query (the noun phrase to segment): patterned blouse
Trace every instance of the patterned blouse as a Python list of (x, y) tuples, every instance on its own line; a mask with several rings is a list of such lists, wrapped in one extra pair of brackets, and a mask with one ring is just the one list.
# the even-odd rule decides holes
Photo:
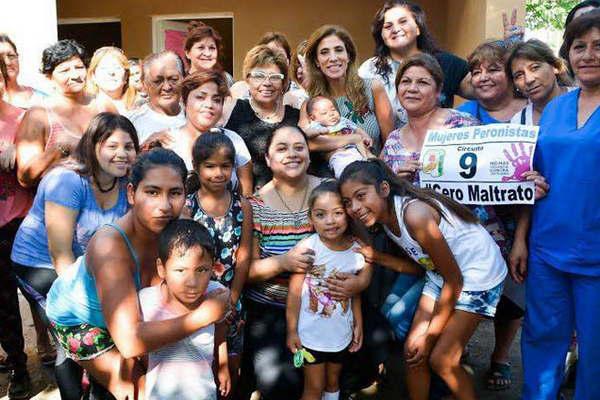
[(212, 237), (215, 242), (215, 250), (216, 260), (213, 272), (213, 279), (227, 287), (230, 288), (232, 284), (235, 272), (236, 258), (236, 254), (241, 241), (242, 229), (242, 225), (244, 217), (240, 196), (236, 192), (232, 192), (230, 205), (228, 211), (224, 216), (215, 218), (209, 215), (202, 207), (199, 201), (196, 193), (189, 195), (186, 202), (186, 206), (191, 210), (192, 219), (200, 223), (207, 228)]
[[(471, 205), (466, 206), (477, 216), (484, 227), (493, 238), (500, 249), (505, 258), (508, 256), (510, 249), (506, 228), (496, 212), (495, 206)], [(382, 150), (381, 158), (396, 174), (401, 166), (409, 159), (418, 160), (420, 156), (420, 151), (418, 152), (407, 150), (402, 143), (402, 127), (390, 133)], [(442, 129), (457, 128), (482, 125), (479, 121), (469, 114), (452, 109), (447, 109), (449, 114)], [(419, 174), (414, 174), (413, 184), (419, 186)]]
[[(253, 213), (253, 228), (254, 236), (259, 240), (260, 259), (285, 254), (301, 240), (314, 232), (308, 217), (308, 209), (296, 212), (283, 211), (274, 209), (266, 205), (261, 198), (257, 196), (249, 198)], [(246, 298), (260, 303), (274, 305), (280, 307), (285, 307), (287, 298), (289, 279), (290, 273), (284, 273), (265, 281), (259, 282), (248, 287), (245, 292)]]

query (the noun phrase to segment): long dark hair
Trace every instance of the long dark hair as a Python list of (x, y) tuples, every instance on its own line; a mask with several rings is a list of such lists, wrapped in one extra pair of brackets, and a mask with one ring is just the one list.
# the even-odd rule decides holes
[(384, 17), (386, 12), (396, 7), (402, 7), (407, 9), (412, 15), (419, 29), (420, 34), (417, 38), (417, 47), (420, 51), (431, 54), (439, 52), (440, 50), (426, 24), (426, 15), (423, 9), (418, 5), (410, 1), (402, 0), (388, 0), (376, 14), (371, 25), (371, 31), (375, 44), (375, 50), (374, 55), (376, 59), (375, 61), (376, 73), (389, 83), (389, 77), (388, 76), (392, 69), (388, 61), (390, 54), (390, 50), (386, 45), (381, 35), (384, 23)]
[(182, 158), (173, 151), (159, 147), (152, 149), (149, 151), (139, 154), (131, 169), (129, 177), (129, 181), (132, 185), (135, 191), (141, 181), (145, 178), (147, 173), (154, 168), (163, 166), (171, 168), (178, 173), (181, 178), (181, 182), (185, 185), (187, 170), (185, 163)]
[(390, 188), (390, 194), (388, 197), (388, 203), (391, 208), (394, 204), (393, 201), (394, 196), (401, 196), (419, 200), (427, 204), (436, 210), (442, 218), (447, 219), (446, 215), (440, 204), (464, 221), (468, 223), (479, 223), (478, 219), (468, 208), (452, 199), (430, 189), (422, 189), (415, 186), (411, 183), (398, 177), (383, 161), (375, 158), (372, 158), (366, 161), (356, 161), (347, 166), (339, 178), (339, 183), (341, 187), (346, 181), (356, 181), (363, 184), (375, 186), (377, 192), (380, 193), (382, 183), (387, 182)]
[(91, 120), (74, 153), (74, 158), (78, 165), (76, 170), (80, 175), (92, 177), (97, 177), (101, 167), (99, 164), (96, 153), (96, 145), (104, 142), (118, 129), (128, 133), (133, 142), (136, 153), (139, 153), (139, 140), (135, 128), (128, 118), (118, 114), (107, 112), (102, 112), (97, 115)]

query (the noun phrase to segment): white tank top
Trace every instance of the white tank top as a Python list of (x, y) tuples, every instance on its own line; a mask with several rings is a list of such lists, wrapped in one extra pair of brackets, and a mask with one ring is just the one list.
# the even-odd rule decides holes
[[(479, 224), (466, 223), (456, 216), (440, 203), (438, 203), (446, 216), (440, 219), (439, 227), (460, 269), (463, 279), (463, 291), (481, 291), (488, 290), (503, 282), (507, 273), (507, 268), (499, 248), (484, 227)], [(411, 237), (404, 222), (404, 210), (409, 203), (416, 200), (407, 197), (395, 196), (394, 201), (396, 214), (398, 221), (401, 235), (397, 236), (384, 225), (384, 230), (390, 238), (402, 248), (414, 260), (426, 269), (428, 277), (438, 286), (443, 286), (443, 277), (436, 271), (435, 266), (428, 254), (424, 252), (418, 242)]]

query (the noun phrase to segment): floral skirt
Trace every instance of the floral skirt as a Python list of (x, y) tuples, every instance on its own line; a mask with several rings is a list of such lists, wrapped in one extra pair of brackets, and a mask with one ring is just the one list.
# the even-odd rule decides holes
[(94, 326), (85, 323), (73, 326), (67, 326), (51, 322), (50, 328), (68, 357), (76, 361), (81, 361), (94, 359), (115, 347), (115, 345), (107, 329)]

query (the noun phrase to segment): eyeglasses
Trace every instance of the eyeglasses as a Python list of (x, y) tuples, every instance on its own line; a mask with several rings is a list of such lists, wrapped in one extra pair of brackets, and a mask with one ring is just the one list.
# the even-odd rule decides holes
[(181, 77), (174, 78), (176, 77), (164, 78), (160, 77), (156, 79), (150, 79), (149, 82), (153, 87), (158, 88), (162, 87), (167, 81), (171, 86), (177, 86), (180, 82), (181, 81)]
[(258, 83), (264, 82), (268, 80), (271, 83), (282, 83), (285, 77), (284, 74), (278, 73), (270, 73), (268, 74), (264, 72), (260, 71), (253, 71), (248, 74), (248, 78)]

